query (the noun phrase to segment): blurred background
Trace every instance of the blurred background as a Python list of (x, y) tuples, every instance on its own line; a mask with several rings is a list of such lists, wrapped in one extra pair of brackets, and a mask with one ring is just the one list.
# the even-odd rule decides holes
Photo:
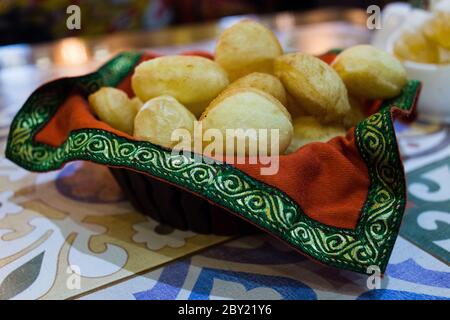
[[(365, 0), (343, 0), (339, 1), (323, 0), (305, 0), (299, 1), (277, 0), (175, 0), (94, 0), (0, 0), (0, 45), (23, 43), (32, 43), (47, 42), (65, 37), (82, 36), (98, 36), (123, 31), (150, 30), (160, 29), (172, 25), (189, 24), (215, 20), (221, 17), (246, 14), (267, 14), (284, 11), (297, 12), (315, 9), (321, 7), (332, 7), (339, 8), (348, 7), (365, 9), (370, 5), (375, 4), (383, 8), (389, 1)], [(72, 4), (76, 4), (81, 8), (82, 16), (82, 28), (78, 30), (68, 30), (66, 26), (67, 13), (66, 8)]]

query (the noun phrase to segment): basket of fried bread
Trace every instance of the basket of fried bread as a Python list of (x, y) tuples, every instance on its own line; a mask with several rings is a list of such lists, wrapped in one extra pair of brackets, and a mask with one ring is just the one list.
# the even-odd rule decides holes
[(12, 123), (6, 153), (8, 158), (26, 169), (39, 172), (59, 169), (67, 162), (79, 159), (107, 165), (126, 196), (136, 209), (163, 224), (185, 230), (223, 235), (240, 234), (263, 230), (311, 258), (332, 266), (362, 272), (374, 265), (384, 270), (397, 235), (406, 202), (404, 173), (398, 149), (393, 122), (394, 117), (411, 118), (420, 88), (420, 82), (407, 80), (403, 66), (388, 53), (367, 45), (361, 45), (342, 50), (334, 50), (317, 57), (302, 52), (284, 53), (274, 33), (256, 21), (244, 20), (225, 30), (219, 38), (213, 55), (203, 52), (191, 52), (167, 56), (157, 56), (151, 53), (125, 52), (112, 59), (94, 73), (79, 77), (59, 79), (37, 89), (25, 103)]

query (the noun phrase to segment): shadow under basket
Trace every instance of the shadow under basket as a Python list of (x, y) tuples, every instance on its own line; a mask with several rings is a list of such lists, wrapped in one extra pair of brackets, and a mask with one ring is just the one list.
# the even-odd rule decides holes
[(182, 230), (188, 230), (202, 234), (229, 235), (239, 235), (255, 233), (259, 230), (251, 224), (235, 216), (229, 212), (217, 206), (213, 205), (204, 199), (180, 188), (140, 173), (126, 169), (109, 167), (109, 169), (116, 181), (117, 181), (126, 197), (135, 209), (164, 225), (170, 226)]

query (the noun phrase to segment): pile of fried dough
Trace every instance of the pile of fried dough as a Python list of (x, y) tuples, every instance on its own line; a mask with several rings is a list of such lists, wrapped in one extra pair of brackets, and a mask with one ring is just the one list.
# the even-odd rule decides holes
[[(198, 56), (176, 55), (158, 57), (141, 63), (135, 69), (132, 79), (132, 88), (136, 97), (131, 98), (124, 92), (114, 88), (104, 87), (89, 96), (89, 102), (99, 119), (117, 129), (132, 135), (137, 139), (147, 141), (172, 149), (178, 142), (172, 139), (173, 131), (181, 128), (193, 133), (195, 121), (200, 121), (203, 130), (216, 129), (225, 134), (226, 129), (276, 129), (278, 133), (278, 155), (294, 152), (303, 145), (315, 141), (326, 141), (345, 132), (364, 118), (364, 108), (370, 100), (391, 98), (398, 95), (407, 81), (405, 72), (400, 62), (387, 53), (368, 45), (358, 45), (342, 51), (330, 65), (311, 55), (300, 52), (285, 54), (274, 33), (261, 24), (251, 20), (243, 20), (227, 29), (222, 33), (217, 43), (214, 60)], [(229, 152), (228, 145), (235, 144), (237, 137), (232, 141), (226, 141), (223, 151)], [(244, 149), (245, 156), (259, 151)], [(260, 139), (257, 135), (246, 139)]]

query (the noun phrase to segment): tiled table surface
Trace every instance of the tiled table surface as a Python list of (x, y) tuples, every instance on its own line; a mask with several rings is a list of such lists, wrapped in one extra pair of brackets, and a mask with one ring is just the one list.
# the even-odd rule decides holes
[[(397, 123), (397, 131), (407, 173), (409, 195), (408, 208), (385, 276), (378, 281), (367, 276), (318, 265), (264, 235), (257, 235), (234, 239), (202, 235), (174, 230), (158, 231), (157, 224), (134, 211), (127, 202), (106, 169), (96, 165), (78, 162), (68, 164), (62, 170), (43, 174), (35, 174), (24, 171), (3, 157), (10, 120), (27, 96), (39, 85), (51, 79), (65, 75), (83, 74), (96, 68), (107, 56), (91, 59), (78, 66), (49, 65), (46, 59), (34, 64), (0, 69), (0, 299), (206, 299), (415, 299), (429, 299), (450, 298), (450, 126), (417, 122), (408, 126)], [(367, 42), (369, 35), (361, 25), (357, 11), (346, 15), (347, 21), (322, 22), (309, 18), (285, 15), (271, 17), (269, 21), (275, 28), (285, 48), (317, 53), (329, 48)], [(197, 39), (195, 44), (156, 48), (155, 51), (172, 52), (190, 49), (212, 50), (214, 42), (207, 39)], [(291, 25), (304, 20), (312, 23), (301, 27)], [(218, 24), (222, 26), (230, 21), (225, 19)]]

